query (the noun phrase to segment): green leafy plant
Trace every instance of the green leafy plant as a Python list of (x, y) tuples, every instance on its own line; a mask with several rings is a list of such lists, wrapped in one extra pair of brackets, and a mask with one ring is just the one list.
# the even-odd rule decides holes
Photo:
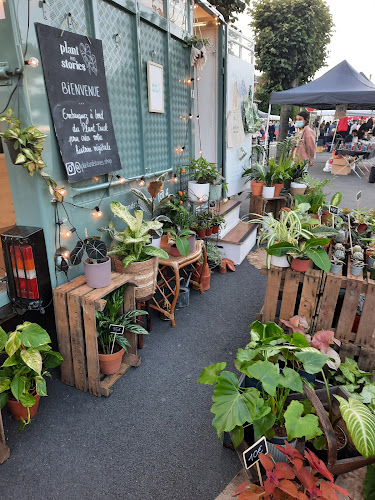
[[(255, 438), (265, 435), (270, 439), (274, 434), (273, 427), (285, 428), (289, 440), (299, 437), (311, 439), (322, 434), (317, 417), (309, 412), (309, 407), (298, 401), (294, 400), (286, 406), (286, 400), (291, 390), (303, 394), (302, 381), (298, 371), (303, 367), (306, 372), (311, 374), (319, 372), (329, 357), (310, 347), (303, 335), (297, 332), (291, 336), (285, 334), (279, 326), (271, 322), (266, 325), (255, 321), (251, 326), (251, 341), (245, 349), (238, 349), (235, 364), (237, 370), (250, 378), (258, 381), (256, 387), (243, 387), (234, 373), (225, 370), (227, 363), (219, 363), (205, 367), (198, 381), (203, 384), (215, 385), (211, 411), (215, 416), (212, 423), (220, 438), (221, 432), (232, 432), (234, 446), (238, 446), (244, 438), (244, 427), (253, 425)], [(283, 361), (284, 367), (280, 366), (279, 361)]]
[(143, 221), (143, 211), (139, 210), (134, 211), (135, 217), (132, 216), (127, 208), (119, 202), (111, 202), (111, 208), (112, 212), (126, 223), (127, 227), (122, 233), (115, 230), (113, 223), (110, 223), (109, 227), (100, 229), (103, 231), (107, 231), (114, 239), (117, 242), (108, 254), (122, 257), (122, 261), (125, 268), (135, 262), (142, 262), (150, 259), (156, 257), (167, 259), (169, 258), (168, 254), (162, 249), (147, 245), (150, 241), (150, 231), (162, 228), (162, 223), (158, 221)]
[(96, 312), (97, 335), (99, 348), (103, 354), (113, 354), (114, 344), (116, 343), (127, 352), (127, 348), (132, 346), (125, 337), (121, 335), (116, 335), (110, 332), (110, 324), (124, 326), (126, 330), (133, 333), (145, 335), (150, 333), (141, 326), (134, 322), (134, 318), (141, 315), (147, 315), (148, 313), (142, 310), (131, 310), (124, 314), (118, 314), (124, 303), (124, 296), (125, 286), (116, 289), (112, 294), (105, 297), (106, 303), (104, 310)]
[(268, 255), (280, 257), (287, 255), (300, 259), (311, 259), (318, 268), (323, 270), (326, 272), (330, 272), (331, 264), (328, 254), (322, 247), (330, 243), (330, 238), (311, 238), (306, 241), (298, 242), (294, 240), (293, 242), (283, 241), (271, 246), (266, 249)]
[(220, 266), (222, 259), (220, 251), (217, 245), (212, 241), (208, 241), (206, 247), (207, 257), (207, 261), (214, 266)]
[(183, 256), (187, 257), (190, 251), (188, 237), (194, 235), (195, 233), (189, 229), (176, 230), (172, 228), (165, 228), (163, 231), (168, 234), (169, 239), (175, 244), (178, 250)]
[(199, 159), (188, 159), (190, 163), (185, 165), (184, 166), (189, 175), (196, 183), (200, 184), (204, 184), (208, 183), (213, 184), (217, 183), (219, 181), (224, 181), (224, 177), (220, 174), (216, 167), (215, 163), (208, 162), (207, 160), (202, 157), (197, 158)]
[(207, 38), (196, 35), (191, 36), (185, 37), (183, 44), (184, 47), (188, 47), (197, 46), (198, 48), (203, 46), (207, 47), (211, 46), (210, 39), (211, 38), (205, 37)]
[(92, 237), (90, 238), (86, 238), (83, 240), (78, 240), (75, 246), (70, 255), (70, 263), (74, 266), (79, 264), (82, 260), (83, 255), (85, 251), (88, 257), (90, 263), (94, 264), (104, 262), (106, 258), (107, 253), (107, 249), (106, 244), (97, 237)]
[(53, 351), (49, 345), (51, 340), (47, 332), (40, 326), (34, 323), (26, 322), (18, 326), (15, 331), (8, 334), (0, 327), (0, 354), (8, 355), (0, 369), (0, 408), (4, 407), (11, 396), (21, 403), (23, 407), (27, 408), (28, 417), (26, 421), (21, 417), (20, 430), (22, 431), (25, 425), (30, 423), (30, 409), (36, 402), (34, 395), (47, 396), (45, 377), (51, 377), (48, 370), (58, 366), (62, 363), (63, 359), (59, 352)]
[[(291, 500), (295, 499), (308, 500), (314, 500), (318, 498), (337, 500), (337, 492), (350, 498), (349, 493), (341, 487), (335, 484), (334, 476), (330, 473), (323, 461), (318, 458), (314, 453), (307, 449), (302, 457), (299, 451), (292, 447), (285, 441), (286, 448), (279, 445), (275, 445), (278, 450), (288, 457), (288, 463), (282, 462), (275, 462), (270, 452), (266, 454), (260, 453), (259, 458), (261, 463), (266, 472), (266, 479), (263, 486), (259, 486), (254, 484), (242, 483), (235, 491), (235, 496), (238, 496), (238, 500), (259, 500), (262, 498), (269, 500)], [(308, 461), (308, 466), (303, 463)]]
[(273, 177), (274, 173), (271, 169), (266, 167), (266, 165), (261, 162), (255, 162), (254, 166), (250, 168), (243, 170), (242, 177), (246, 178), (246, 182), (253, 181), (260, 181), (264, 182), (266, 186), (273, 186)]

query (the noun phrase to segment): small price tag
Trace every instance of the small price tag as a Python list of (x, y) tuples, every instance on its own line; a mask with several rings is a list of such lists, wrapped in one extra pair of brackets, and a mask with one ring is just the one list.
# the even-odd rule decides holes
[(120, 325), (110, 324), (109, 326), (109, 330), (111, 334), (120, 335), (124, 335), (125, 327), (126, 326)]
[(360, 190), (356, 195), (356, 200), (359, 201), (362, 195), (362, 193)]
[(330, 205), (329, 209), (329, 213), (332, 214), (337, 215), (339, 212), (339, 207), (332, 205)]
[(266, 454), (268, 451), (266, 439), (264, 436), (246, 450), (243, 453), (243, 458), (245, 465), (246, 469), (248, 469), (255, 465), (259, 460), (259, 456), (261, 453)]

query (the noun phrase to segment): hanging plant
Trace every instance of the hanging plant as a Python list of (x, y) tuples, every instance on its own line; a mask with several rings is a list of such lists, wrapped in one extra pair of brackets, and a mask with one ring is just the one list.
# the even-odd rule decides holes
[(210, 42), (210, 38), (204, 38), (197, 35), (193, 35), (185, 38), (183, 43), (183, 47), (194, 47), (199, 48), (211, 46)]
[(22, 165), (28, 172), (32, 176), (38, 171), (47, 185), (52, 196), (57, 198), (61, 202), (63, 197), (57, 188), (57, 183), (53, 180), (49, 174), (43, 171), (46, 166), (42, 158), (42, 153), (44, 148), (43, 143), (47, 135), (43, 134), (36, 126), (21, 128), (21, 121), (13, 115), (13, 110), (8, 108), (5, 115), (0, 116), (0, 122), (5, 122), (9, 124), (8, 128), (4, 132), (0, 132), (0, 136), (4, 139), (8, 147), (10, 158), (15, 165)]

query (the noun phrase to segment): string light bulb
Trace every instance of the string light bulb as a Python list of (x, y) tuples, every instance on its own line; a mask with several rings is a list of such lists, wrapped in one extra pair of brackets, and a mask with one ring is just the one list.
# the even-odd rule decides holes
[(203, 203), (204, 200), (203, 197), (199, 197), (198, 200), (199, 203)]
[(70, 238), (72, 235), (76, 230), (76, 228), (74, 227), (71, 228), (61, 232), (60, 234), (64, 237), (66, 238)]
[(140, 187), (144, 187), (146, 184), (143, 175), (139, 181), (139, 185)]
[(190, 112), (189, 114), (189, 118), (191, 121), (194, 117)]
[(102, 217), (103, 213), (100, 210), (99, 206), (96, 206), (95, 209), (94, 213), (93, 211), (93, 216), (98, 218)]
[(120, 175), (116, 175), (117, 178), (119, 182), (123, 184), (126, 181), (125, 178), (121, 177)]
[(31, 57), (26, 61), (24, 61), (24, 64), (35, 68), (39, 65), (39, 60), (35, 57)]
[(203, 151), (201, 150), (199, 150), (199, 154), (202, 155), (203, 153)]
[(55, 191), (56, 192), (60, 194), (60, 195), (64, 197), (67, 193), (66, 189), (63, 187), (61, 188), (56, 188)]
[(69, 259), (70, 255), (70, 252), (68, 250), (64, 250), (61, 254), (64, 259)]
[(200, 118), (199, 114), (198, 116), (197, 114), (196, 119), (199, 120)]
[(228, 198), (224, 198), (223, 201), (223, 203), (227, 203), (228, 202)]
[(200, 77), (197, 77), (196, 80), (197, 81), (199, 82), (201, 79)]
[(174, 173), (170, 181), (176, 183), (178, 182), (178, 179), (177, 174)]

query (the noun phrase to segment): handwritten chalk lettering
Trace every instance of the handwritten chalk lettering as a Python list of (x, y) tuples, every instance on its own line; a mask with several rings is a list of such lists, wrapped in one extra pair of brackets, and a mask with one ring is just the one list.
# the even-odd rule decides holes
[(99, 86), (93, 86), (85, 84), (78, 84), (73, 82), (69, 82), (61, 81), (61, 88), (63, 95), (75, 95), (79, 96), (81, 95), (91, 97), (100, 97), (99, 90)]
[(109, 332), (112, 334), (120, 335), (124, 335), (125, 329), (126, 328), (122, 325), (109, 324)]
[(77, 126), (74, 124), (73, 123), (72, 130), (74, 132), (78, 132), (80, 131), (78, 126)]
[(105, 144), (95, 145), (93, 146), (93, 150), (99, 152), (100, 155), (103, 151), (108, 151), (112, 149), (108, 143)]
[(89, 126), (88, 124), (82, 123), (81, 126), (82, 132), (87, 133), (94, 132), (96, 131), (95, 126), (96, 125)]
[(107, 132), (108, 130), (108, 125), (107, 123), (103, 125), (103, 126), (98, 123), (96, 125), (98, 133), (99, 132)]
[(330, 205), (329, 208), (329, 213), (332, 214), (337, 215), (339, 212), (339, 208), (336, 206)]
[(262, 453), (266, 454), (268, 452), (266, 440), (264, 436), (246, 450), (243, 453), (243, 458), (245, 465), (246, 469), (249, 469), (259, 461), (259, 455)]
[(104, 112), (103, 110), (99, 112), (95, 109), (95, 119), (100, 120), (104, 120)]
[(61, 55), (65, 54), (78, 55), (79, 55), (79, 51), (77, 45), (76, 47), (68, 46), (67, 42), (65, 40), (63, 44), (59, 44), (60, 50)]
[(75, 142), (79, 142), (79, 138), (75, 136), (70, 136), (69, 139), (69, 144), (71, 145)]
[(92, 152), (92, 148), (85, 146), (81, 146), (80, 148), (77, 144), (75, 147), (76, 154), (80, 154)]
[(86, 66), (75, 61), (70, 61), (66, 59), (61, 61), (61, 67), (67, 69), (71, 69), (81, 71), (86, 71)]
[(102, 135), (98, 133), (99, 134), (94, 134), (93, 137), (94, 140), (97, 141), (101, 141), (103, 140), (103, 136)]

